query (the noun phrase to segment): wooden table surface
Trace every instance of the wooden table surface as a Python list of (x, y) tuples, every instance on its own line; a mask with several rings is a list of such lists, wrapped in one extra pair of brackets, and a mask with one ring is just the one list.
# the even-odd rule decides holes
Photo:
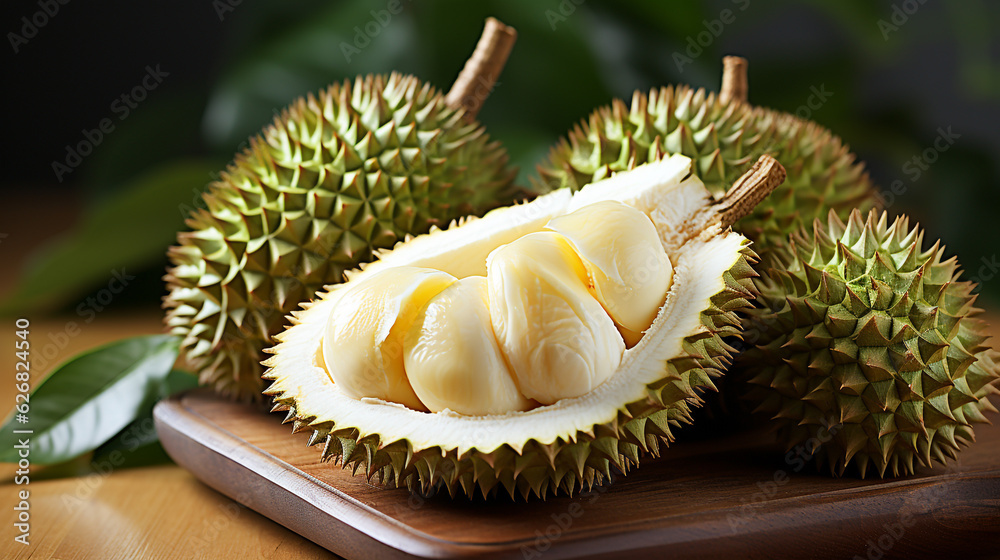
[[(33, 468), (29, 485), (31, 522), (30, 545), (25, 546), (14, 541), (14, 504), (17, 491), (26, 487), (12, 484), (15, 466), (7, 464), (0, 465), (3, 483), (0, 492), (0, 558), (13, 559), (17, 558), (74, 560), (78, 559), (273, 558), (338, 558), (329, 552), (253, 511), (240, 506), (199, 482), (185, 470), (173, 464), (159, 466), (116, 470), (104, 475), (95, 471), (83, 461), (76, 476), (48, 477), (44, 467)], [(140, 315), (100, 316), (69, 342), (56, 361), (98, 344), (137, 334), (160, 332), (160, 317), (157, 312)], [(44, 340), (48, 333), (60, 332), (68, 319), (32, 320), (31, 331), (34, 340)], [(0, 414), (6, 414), (13, 405), (13, 384), (11, 380), (0, 384)], [(13, 321), (2, 321), (0, 325), (0, 348), (13, 348)], [(13, 351), (0, 354), (0, 371), (13, 372)]]
[[(33, 468), (29, 487), (31, 520), (30, 547), (15, 542), (14, 511), (16, 492), (23, 488), (12, 483), (15, 466), (0, 463), (0, 508), (0, 558), (64, 559), (201, 558), (337, 558), (332, 554), (279, 525), (209, 489), (180, 467), (172, 465), (117, 470), (101, 475), (82, 460), (75, 476), (65, 476), (65, 471), (46, 474), (44, 467)], [(82, 326), (78, 335), (60, 341), (49, 337), (65, 330), (66, 323), (80, 318), (32, 318), (33, 349), (50, 343), (56, 351), (49, 367), (82, 350), (128, 336), (160, 332), (160, 312), (153, 310), (139, 314), (120, 314), (110, 310), (97, 315), (93, 322)], [(0, 317), (0, 350), (0, 371), (9, 376), (0, 383), (0, 414), (5, 414), (13, 407), (14, 320)], [(22, 236), (10, 236), (0, 247), (6, 267), (23, 259), (28, 247), (21, 244)], [(14, 275), (9, 272), (0, 275), (0, 294), (8, 290)], [(990, 318), (994, 337), (1000, 338), (1000, 317), (995, 314)], [(22, 228), (38, 231), (37, 224), (25, 223)], [(32, 235), (30, 245), (37, 245), (42, 239)], [(38, 381), (42, 372), (34, 371), (33, 381)], [(61, 222), (45, 220), (45, 225)]]

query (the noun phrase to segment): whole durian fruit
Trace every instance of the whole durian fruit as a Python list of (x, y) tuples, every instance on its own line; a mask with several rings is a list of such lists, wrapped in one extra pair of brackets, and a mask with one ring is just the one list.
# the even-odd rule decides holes
[(564, 187), (575, 190), (617, 172), (678, 153), (696, 160), (695, 171), (715, 197), (719, 196), (763, 154), (770, 154), (787, 169), (787, 181), (749, 215), (733, 227), (755, 242), (755, 250), (766, 260), (768, 248), (783, 241), (793, 230), (824, 216), (831, 207), (844, 219), (853, 208), (869, 209), (875, 205), (871, 180), (848, 147), (827, 129), (793, 115), (747, 104), (746, 60), (736, 57), (726, 57), (721, 91), (718, 95), (684, 85), (666, 86), (646, 93), (635, 91), (630, 106), (618, 99), (596, 110), (553, 147), (546, 161), (539, 165), (535, 188), (541, 192)]
[(782, 167), (767, 155), (717, 202), (691, 169), (693, 161), (679, 154), (597, 182), (574, 194), (565, 189), (409, 240), (348, 276), (348, 281), (320, 292), (315, 301), (293, 315), (292, 326), (279, 335), (265, 377), (274, 383), (266, 390), (297, 430), (312, 430), (310, 445), (322, 445), (322, 456), (378, 481), (425, 492), (441, 489), (451, 495), (490, 496), (500, 491), (522, 497), (579, 492), (637, 465), (641, 453), (655, 454), (673, 439), (673, 428), (690, 420), (690, 408), (730, 363), (733, 349), (724, 340), (739, 333), (738, 312), (748, 310), (755, 295), (748, 239), (729, 228), (784, 179)]
[(886, 214), (852, 212), (846, 224), (832, 210), (826, 223), (816, 219), (810, 234), (804, 229), (792, 236), (789, 246), (781, 250), (780, 262), (760, 284), (762, 306), (753, 313), (753, 324), (762, 336), (755, 347), (741, 355), (737, 363), (750, 378), (747, 398), (772, 417), (781, 441), (790, 448), (801, 445), (838, 476), (852, 463), (863, 477), (871, 467), (881, 476), (912, 474), (916, 463), (927, 465), (955, 458), (960, 447), (974, 441), (973, 423), (985, 422), (984, 413), (996, 411), (988, 399), (1000, 377), (996, 353), (985, 345), (984, 322), (976, 318), (974, 283), (962, 280), (955, 257), (943, 261), (944, 247), (937, 243), (925, 249), (922, 230), (910, 227), (905, 216), (890, 223)]
[(375, 250), (388, 248), (405, 238), (511, 202), (519, 193), (512, 185), (516, 171), (507, 165), (508, 155), (472, 118), (503, 65), (516, 33), (491, 17), (472, 58), (447, 96), (417, 78), (396, 73), (358, 77), (295, 101), (240, 153), (203, 197), (207, 208), (194, 212), (169, 255), (172, 265), (167, 274), (166, 323), (172, 333), (182, 337), (182, 359), (200, 375), (200, 380), (220, 392), (243, 399), (261, 399), (262, 353), (289, 313), (325, 285), (341, 282), (344, 273), (373, 258)]

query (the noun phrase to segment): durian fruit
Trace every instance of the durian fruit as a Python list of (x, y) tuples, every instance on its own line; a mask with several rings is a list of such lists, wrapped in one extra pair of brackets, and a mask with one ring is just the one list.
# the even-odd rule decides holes
[[(267, 391), (297, 430), (312, 430), (309, 444), (322, 446), (322, 456), (382, 483), (423, 492), (442, 490), (453, 496), (491, 496), (499, 492), (525, 497), (579, 492), (638, 464), (640, 453), (655, 454), (672, 439), (672, 430), (687, 419), (701, 389), (710, 387), (730, 362), (732, 349), (723, 339), (740, 334), (737, 312), (747, 309), (755, 296), (750, 242), (729, 227), (783, 180), (783, 168), (766, 156), (718, 202), (692, 172), (690, 158), (676, 156), (624, 172), (574, 193), (564, 189), (408, 240), (348, 276), (347, 283), (327, 288), (292, 316), (292, 325), (278, 337), (265, 377), (273, 382)], [(428, 299), (404, 338), (403, 359), (412, 386), (428, 412), (397, 402), (349, 395), (330, 374), (322, 352), (328, 325), (337, 320), (342, 300), (381, 276), (415, 268), (447, 274), (459, 279)], [(608, 201), (620, 202), (638, 211), (656, 230), (657, 242), (670, 259), (672, 278), (654, 319), (632, 348), (625, 348), (618, 326), (600, 305), (586, 259), (588, 239), (573, 232), (573, 212)], [(590, 391), (548, 403), (520, 401), (511, 389), (526, 399), (521, 375), (558, 377), (569, 371), (557, 360), (520, 355), (519, 336), (533, 339), (542, 354), (565, 342), (559, 329), (571, 329), (600, 349), (568, 344), (564, 363), (588, 362), (596, 374)], [(465, 398), (477, 398), (464, 413), (448, 402)], [(596, 263), (627, 263), (631, 258), (601, 258)], [(520, 367), (548, 367), (547, 371), (515, 371)], [(591, 267), (614, 279), (609, 268)], [(481, 300), (484, 279), (487, 291), (485, 308)], [(439, 389), (448, 383), (473, 386)], [(594, 352), (620, 353), (616, 356), (594, 356)], [(595, 319), (604, 326), (583, 324)], [(473, 358), (480, 350), (490, 357)]]
[(684, 85), (668, 86), (646, 92), (635, 91), (630, 104), (618, 99), (596, 110), (553, 147), (546, 161), (539, 165), (534, 189), (542, 192), (565, 187), (575, 190), (615, 173), (679, 153), (695, 160), (695, 171), (715, 197), (722, 196), (733, 181), (744, 173), (763, 154), (770, 154), (788, 170), (785, 184), (733, 228), (755, 241), (755, 250), (765, 256), (770, 247), (781, 242), (789, 233), (834, 209), (844, 219), (854, 207), (866, 210), (874, 206), (873, 187), (868, 175), (842, 140), (823, 127), (793, 115), (747, 104), (746, 60), (726, 56), (722, 90), (719, 95)]
[(187, 222), (191, 230), (178, 235), (178, 246), (170, 248), (165, 321), (171, 333), (182, 337), (182, 360), (218, 392), (244, 399), (261, 399), (262, 349), (272, 344), (271, 336), (279, 331), (287, 314), (325, 285), (341, 282), (344, 273), (373, 258), (374, 251), (468, 215), (480, 215), (519, 196), (505, 149), (489, 139), (483, 127), (473, 119), (488, 85), (497, 77), (515, 38), (513, 30), (490, 18), (474, 55), (447, 96), (415, 77), (398, 74), (361, 76), (296, 100), (253, 140), (203, 196), (206, 208), (195, 211)]
[(985, 345), (984, 323), (976, 317), (974, 283), (962, 280), (955, 257), (943, 261), (945, 248), (938, 243), (925, 249), (922, 230), (910, 227), (905, 216), (890, 223), (886, 214), (853, 212), (845, 224), (831, 210), (827, 222), (815, 221), (810, 235), (805, 229), (793, 235), (789, 248), (781, 253), (782, 265), (771, 269), (762, 285), (761, 307), (752, 318), (762, 337), (754, 348), (740, 356), (739, 364), (748, 375), (751, 388), (747, 396), (760, 411), (772, 416), (781, 441), (790, 449), (800, 446), (834, 474), (841, 475), (852, 464), (863, 478), (870, 468), (880, 476), (913, 474), (915, 465), (954, 459), (961, 446), (974, 442), (973, 423), (986, 422), (984, 412), (996, 412), (988, 399), (1000, 377), (997, 355)]

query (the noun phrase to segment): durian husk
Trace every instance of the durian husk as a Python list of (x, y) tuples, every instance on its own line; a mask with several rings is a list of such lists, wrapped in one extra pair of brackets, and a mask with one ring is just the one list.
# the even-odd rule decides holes
[(793, 235), (789, 247), (776, 256), (782, 265), (772, 267), (760, 282), (762, 307), (753, 312), (752, 326), (762, 337), (738, 361), (751, 386), (746, 398), (771, 418), (780, 441), (790, 449), (800, 446), (833, 474), (842, 475), (852, 464), (861, 477), (872, 471), (879, 476), (912, 474), (917, 466), (954, 460), (961, 448), (974, 442), (973, 424), (987, 422), (984, 413), (997, 411), (988, 399), (1000, 381), (999, 355), (986, 345), (985, 323), (977, 317), (975, 283), (961, 280), (956, 257), (946, 258), (940, 241), (925, 250), (922, 230), (910, 227), (906, 216), (890, 222), (887, 214), (852, 212), (846, 224), (831, 211), (826, 222), (815, 221), (810, 231), (804, 229)]
[[(700, 392), (714, 387), (713, 380), (723, 373), (733, 357), (733, 349), (725, 340), (740, 336), (739, 312), (748, 310), (755, 295), (753, 262), (757, 260), (746, 238), (728, 230), (735, 216), (743, 214), (761, 199), (754, 190), (753, 196), (740, 198), (741, 204), (712, 206), (713, 212), (697, 214), (680, 221), (694, 231), (675, 269), (674, 292), (649, 331), (634, 349), (632, 364), (649, 364), (652, 380), (639, 391), (642, 396), (613, 404), (610, 417), (572, 418), (576, 429), (552, 434), (544, 423), (539, 423), (541, 433), (511, 441), (501, 417), (470, 418), (462, 422), (478, 422), (491, 443), (468, 447), (432, 443), (437, 434), (420, 433), (412, 437), (383, 435), (334, 403), (315, 396), (335, 389), (319, 365), (316, 348), (325, 321), (336, 302), (337, 288), (325, 293), (303, 311), (293, 313), (291, 328), (280, 335), (265, 377), (274, 382), (265, 392), (276, 400), (275, 410), (287, 411), (285, 421), (293, 423), (295, 431), (312, 430), (308, 444), (322, 446), (322, 457), (378, 482), (423, 493), (442, 490), (453, 496), (491, 496), (500, 491), (519, 497), (543, 497), (560, 492), (572, 494), (610, 480), (613, 473), (626, 473), (638, 464), (641, 454), (657, 455), (672, 441), (675, 428), (690, 419), (691, 407), (700, 403)], [(771, 159), (756, 167), (746, 176), (771, 183), (764, 194), (780, 182), (784, 171)], [(728, 260), (711, 265), (711, 278), (686, 278), (687, 271), (703, 266), (703, 255), (727, 255)], [(395, 409), (396, 405), (363, 402), (360, 406), (381, 406), (379, 417), (414, 418), (415, 411)], [(568, 400), (516, 415), (558, 413), (579, 404)], [(430, 235), (461, 239), (462, 224)], [(542, 210), (558, 205), (545, 196), (533, 202)], [(616, 390), (614, 376), (594, 392)], [(713, 225), (698, 221), (701, 215), (724, 217)], [(680, 328), (665, 332), (666, 342), (656, 342), (656, 329)], [(438, 416), (442, 428), (462, 417)], [(391, 262), (395, 252), (389, 252), (371, 266)], [(751, 183), (747, 178), (732, 189), (735, 194)], [(709, 302), (703, 309), (684, 302), (704, 301)], [(317, 399), (305, 410), (304, 399)], [(392, 431), (413, 429), (396, 425)], [(583, 405), (575, 410), (593, 410)]]

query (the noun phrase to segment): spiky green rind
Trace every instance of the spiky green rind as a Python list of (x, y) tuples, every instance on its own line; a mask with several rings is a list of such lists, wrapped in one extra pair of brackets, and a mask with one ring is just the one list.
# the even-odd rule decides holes
[(804, 230), (794, 235), (782, 258), (784, 266), (770, 269), (768, 278), (761, 282), (761, 306), (751, 319), (762, 338), (738, 360), (750, 377), (748, 398), (763, 412), (773, 416), (781, 440), (791, 448), (805, 443), (834, 474), (842, 474), (852, 462), (863, 477), (871, 466), (880, 476), (912, 474), (915, 464), (943, 463), (974, 440), (972, 424), (985, 421), (984, 412), (996, 412), (988, 399), (1000, 377), (996, 354), (985, 345), (984, 323), (976, 317), (974, 283), (959, 280), (960, 271), (955, 257), (943, 261), (944, 249), (938, 242), (925, 251), (922, 230), (910, 228), (905, 216), (888, 225), (887, 214), (869, 213), (866, 220), (855, 210), (845, 225), (832, 211), (826, 223), (816, 220), (811, 236)]
[[(615, 471), (624, 473), (638, 464), (641, 452), (657, 456), (661, 449), (673, 440), (672, 429), (690, 420), (691, 407), (700, 403), (702, 391), (714, 390), (712, 379), (721, 375), (730, 364), (734, 351), (723, 339), (740, 334), (739, 312), (747, 310), (756, 296), (753, 280), (756, 275), (751, 265), (757, 257), (745, 244), (736, 263), (724, 274), (725, 288), (710, 299), (712, 305), (699, 315), (705, 329), (684, 339), (682, 354), (666, 362), (662, 379), (647, 386), (646, 399), (623, 404), (615, 420), (548, 444), (533, 440), (526, 442), (519, 454), (511, 445), (505, 445), (488, 454), (474, 449), (462, 454), (436, 447), (416, 452), (407, 440), (385, 441), (376, 434), (361, 437), (357, 428), (298, 414), (293, 397), (273, 388), (264, 392), (274, 397), (276, 410), (287, 411), (286, 422), (294, 423), (293, 431), (312, 430), (308, 445), (321, 445), (323, 459), (338, 462), (355, 473), (363, 472), (370, 480), (423, 493), (445, 491), (453, 497), (458, 495), (490, 497), (502, 489), (513, 497), (544, 497), (561, 492), (571, 495), (607, 481)], [(263, 376), (268, 379), (277, 379), (272, 369)]]
[(173, 265), (167, 274), (166, 322), (171, 332), (183, 338), (182, 355), (203, 383), (244, 400), (261, 398), (262, 349), (271, 345), (271, 336), (281, 330), (286, 315), (324, 286), (342, 281), (344, 273), (371, 259), (374, 250), (390, 247), (409, 234), (417, 235), (466, 215), (480, 215), (494, 207), (510, 203), (518, 193), (512, 186), (515, 170), (507, 166), (507, 152), (490, 140), (481, 125), (466, 119), (463, 111), (449, 108), (440, 92), (412, 77), (397, 74), (369, 76), (337, 85), (294, 102), (240, 154), (204, 196), (206, 208), (196, 211), (187, 222), (192, 231), (181, 233), (168, 254)]
[(866, 210), (874, 206), (872, 183), (862, 166), (840, 139), (815, 123), (788, 114), (751, 106), (741, 102), (721, 103), (715, 94), (681, 85), (634, 93), (630, 108), (621, 99), (596, 110), (553, 148), (546, 162), (539, 166), (535, 188), (543, 192), (563, 187), (577, 189), (617, 172), (679, 153), (696, 160), (695, 171), (713, 194), (719, 196), (763, 154), (770, 154), (786, 168), (788, 178), (749, 215), (738, 222), (734, 228), (756, 242), (759, 253), (786, 238), (788, 234), (816, 218), (824, 218), (831, 207), (844, 219), (854, 207)]

